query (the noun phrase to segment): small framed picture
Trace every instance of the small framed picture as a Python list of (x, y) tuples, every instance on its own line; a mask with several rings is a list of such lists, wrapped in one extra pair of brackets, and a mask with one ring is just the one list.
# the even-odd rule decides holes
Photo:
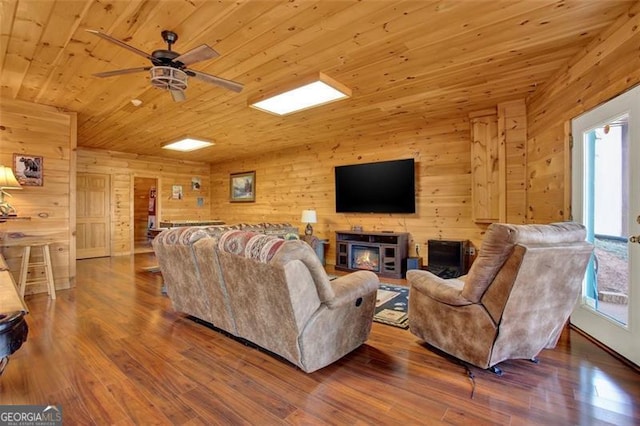
[(230, 202), (255, 202), (255, 171), (251, 171), (249, 172), (235, 173), (230, 175)]
[(179, 200), (183, 199), (183, 189), (181, 185), (173, 185), (172, 188), (172, 199), (176, 199)]
[(191, 182), (191, 189), (194, 191), (200, 191), (201, 189), (201, 178), (197, 177), (192, 177)]
[(13, 171), (20, 185), (25, 186), (43, 186), (43, 157), (30, 155), (16, 154), (14, 152), (14, 164)]

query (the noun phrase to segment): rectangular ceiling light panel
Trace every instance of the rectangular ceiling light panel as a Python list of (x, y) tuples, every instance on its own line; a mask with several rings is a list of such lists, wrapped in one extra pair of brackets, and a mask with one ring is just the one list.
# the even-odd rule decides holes
[(338, 83), (321, 73), (314, 81), (293, 89), (259, 101), (251, 104), (251, 106), (257, 109), (279, 115), (285, 115), (322, 105), (349, 97), (352, 91)]
[(162, 146), (163, 149), (167, 149), (185, 152), (192, 151), (208, 147), (214, 145), (214, 143), (206, 141), (190, 138), (184, 138), (184, 139)]

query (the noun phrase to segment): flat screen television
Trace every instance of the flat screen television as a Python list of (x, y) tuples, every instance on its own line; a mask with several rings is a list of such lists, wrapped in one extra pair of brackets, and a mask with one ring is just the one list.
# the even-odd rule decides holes
[(336, 213), (415, 213), (415, 168), (414, 159), (404, 159), (380, 162), (339, 166), (335, 167), (335, 183)]

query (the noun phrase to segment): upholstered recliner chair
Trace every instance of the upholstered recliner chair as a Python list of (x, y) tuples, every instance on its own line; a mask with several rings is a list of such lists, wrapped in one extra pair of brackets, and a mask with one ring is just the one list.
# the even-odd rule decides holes
[(585, 271), (593, 249), (592, 245), (585, 241), (586, 232), (583, 226), (575, 223), (556, 223), (548, 225), (526, 225), (492, 224), (487, 231), (478, 256), (467, 275), (456, 279), (442, 279), (426, 271), (412, 269), (406, 273), (410, 288), (408, 316), (410, 331), (430, 345), (470, 364), (502, 374), (496, 364), (508, 359), (535, 359), (542, 349), (555, 347), (564, 326), (577, 301)]

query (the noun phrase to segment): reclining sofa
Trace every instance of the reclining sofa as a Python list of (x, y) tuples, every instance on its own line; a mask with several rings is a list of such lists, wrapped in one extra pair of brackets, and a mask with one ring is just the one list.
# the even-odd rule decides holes
[(287, 240), (263, 233), (231, 226), (174, 228), (164, 231), (153, 240), (153, 247), (174, 309), (204, 321), (235, 336), (244, 339), (286, 359), (308, 373), (328, 365), (354, 350), (367, 340), (371, 328), (379, 279), (373, 272), (358, 271), (330, 281), (320, 261), (311, 247), (301, 240)]

